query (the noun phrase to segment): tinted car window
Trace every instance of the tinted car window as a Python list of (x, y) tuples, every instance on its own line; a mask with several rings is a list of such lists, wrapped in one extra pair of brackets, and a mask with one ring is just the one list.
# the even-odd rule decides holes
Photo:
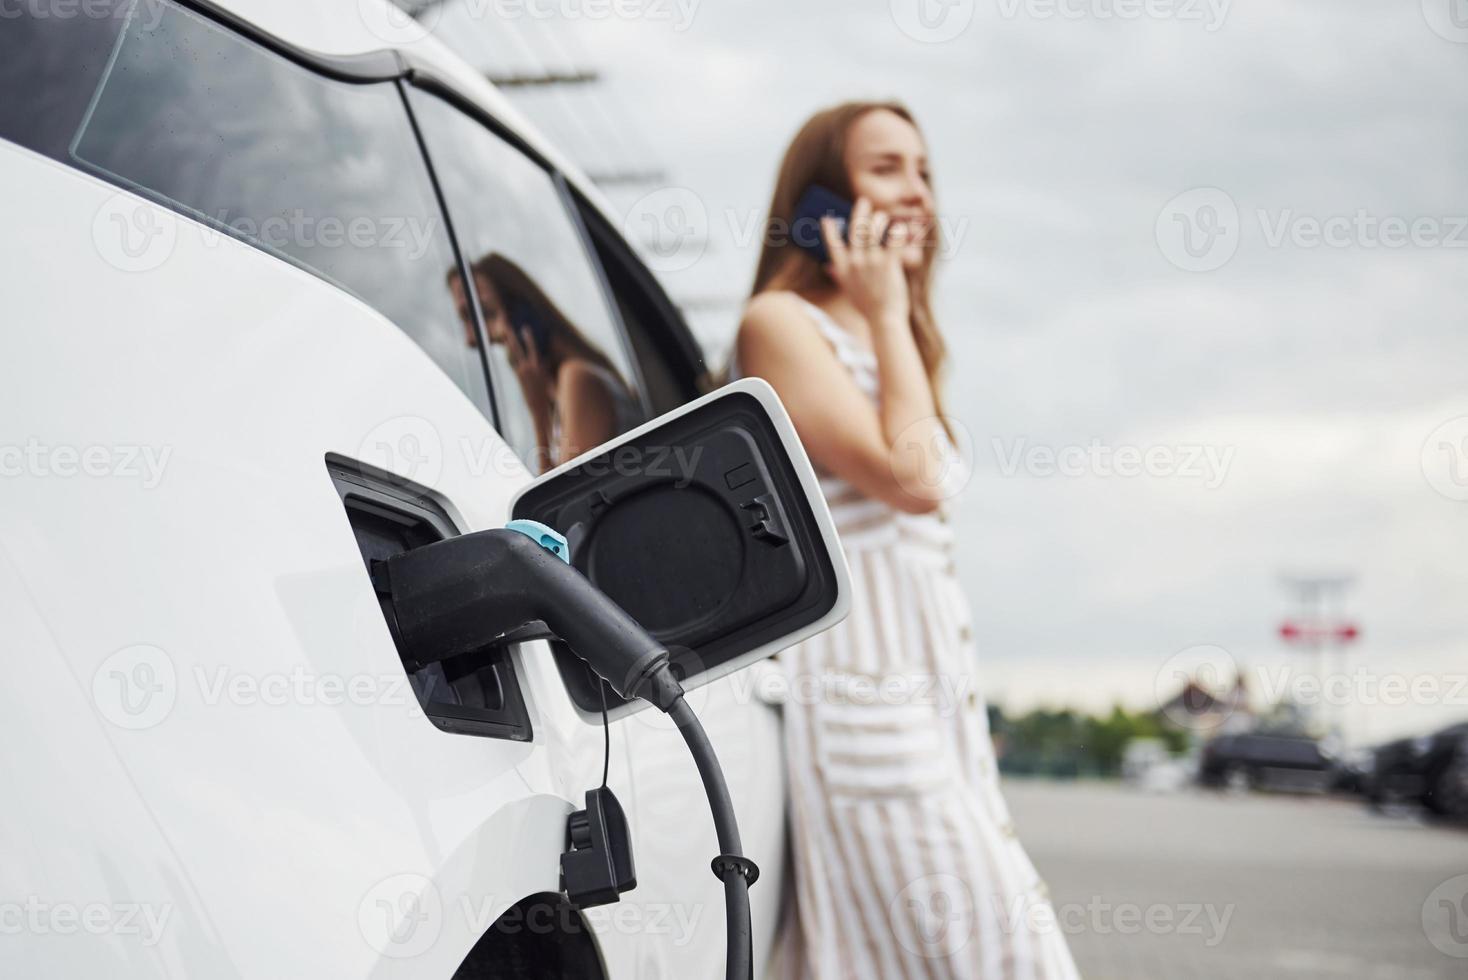
[[(487, 411), (488, 390), (475, 339), (461, 326), (445, 277), (455, 264), (452, 246), (397, 83), (354, 84), (327, 79), (171, 2), (144, 0), (123, 25), (117, 17), (40, 18), (25, 14), (15, 23), (5, 21), (0, 36), (17, 30), (37, 45), (7, 52), (6, 74), (21, 79), (28, 64), (59, 81), (60, 91), (49, 96), (56, 114), (49, 120), (10, 117), (9, 132), (30, 135), (33, 147), (160, 201), (335, 283), (375, 307), (411, 336), (469, 397)], [(82, 103), (80, 86), (61, 71), (67, 57), (83, 56), (82, 76), (92, 80)], [(99, 64), (99, 39), (109, 30), (117, 36), (103, 63)]]
[(674, 410), (705, 391), (710, 380), (702, 352), (679, 313), (646, 267), (637, 259), (627, 243), (601, 212), (582, 198), (576, 198), (577, 213), (585, 223), (615, 299), (652, 411), (659, 414)]
[(61, 161), (69, 162), (69, 147), (109, 60), (132, 4), (130, 0), (98, 0), (93, 4), (94, 16), (65, 18), (36, 16), (32, 6), (24, 3), (8, 14), (0, 4), (0, 93), (0, 137)]
[[(501, 432), (535, 473), (593, 447), (642, 421), (646, 415), (602, 281), (552, 176), (478, 122), (433, 95), (410, 89), (409, 96), (445, 199), (455, 235), (473, 272), (475, 296), (483, 315)], [(468, 334), (473, 312), (470, 297), (455, 276), (451, 278)]]

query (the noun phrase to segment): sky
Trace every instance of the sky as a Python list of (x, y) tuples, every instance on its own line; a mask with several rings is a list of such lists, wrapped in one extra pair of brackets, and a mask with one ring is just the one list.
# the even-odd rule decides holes
[[(1468, 714), (1468, 205), (1468, 1), (1317, 0), (606, 0), (540, 0), (555, 32), (603, 73), (587, 129), (606, 169), (661, 168), (663, 181), (613, 189), (610, 196), (674, 297), (689, 302), (695, 328), (715, 358), (727, 353), (756, 260), (759, 224), (785, 144), (813, 110), (851, 98), (901, 98), (927, 133), (948, 246), (938, 275), (937, 311), (951, 348), (949, 408), (967, 434), (976, 474), (955, 506), (961, 578), (972, 603), (987, 694), (1010, 711), (1041, 705), (1152, 707), (1194, 663), (1245, 670), (1256, 698), (1284, 693), (1331, 704), (1354, 742), (1427, 731)], [(1362, 630), (1326, 696), (1309, 687), (1313, 659), (1283, 645), (1276, 630), (1292, 609), (1286, 575), (1350, 575), (1336, 614)], [(555, 94), (526, 109), (539, 120), (556, 116)]]

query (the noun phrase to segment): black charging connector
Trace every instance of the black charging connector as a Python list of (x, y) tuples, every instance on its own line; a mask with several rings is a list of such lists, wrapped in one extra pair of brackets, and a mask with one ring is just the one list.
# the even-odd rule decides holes
[(533, 622), (544, 622), (550, 633), (562, 639), (624, 698), (644, 698), (665, 712), (683, 690), (665, 669), (670, 655), (636, 621), (569, 564), (520, 531), (493, 529), (438, 541), (387, 559), (378, 568), (392, 606), (392, 625), (400, 651), (417, 663), (428, 664), (484, 648)]
[(561, 887), (573, 907), (583, 909), (618, 902), (621, 893), (636, 888), (636, 875), (627, 822), (620, 803), (605, 785), (586, 792), (585, 808), (572, 814), (568, 822), (568, 848), (561, 858)]
[[(694, 757), (712, 810), (721, 853), (711, 867), (725, 885), (727, 928), (726, 979), (750, 980), (752, 968), (752, 936), (748, 888), (758, 876), (757, 866), (743, 855), (733, 803), (714, 749), (671, 668), (668, 651), (617, 604), (557, 554), (519, 530), (494, 529), (438, 541), (385, 560), (374, 568), (374, 581), (390, 602), (389, 625), (404, 656), (424, 665), (525, 636), (528, 625), (542, 622), (549, 633), (560, 638), (622, 697), (644, 699), (672, 717)], [(595, 898), (607, 898), (606, 879), (635, 883), (630, 854), (621, 868), (608, 850), (592, 858), (591, 845), (596, 844), (594, 822), (589, 815), (585, 827), (571, 827), (573, 866), (579, 870), (577, 839), (588, 843), (586, 861), (612, 862), (590, 879)], [(603, 832), (612, 825), (603, 806)], [(588, 811), (595, 803), (588, 793)]]

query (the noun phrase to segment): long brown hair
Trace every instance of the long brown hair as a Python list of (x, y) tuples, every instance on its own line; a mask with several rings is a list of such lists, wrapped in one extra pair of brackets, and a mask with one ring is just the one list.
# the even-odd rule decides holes
[[(805, 296), (837, 288), (837, 284), (815, 258), (792, 242), (793, 233), (810, 233), (793, 227), (798, 199), (811, 184), (819, 184), (850, 200), (855, 197), (845, 163), (847, 139), (852, 126), (870, 111), (890, 111), (917, 128), (917, 123), (909, 110), (899, 102), (853, 101), (823, 110), (809, 119), (796, 135), (782, 160), (766, 222), (762, 248), (751, 296), (770, 290), (789, 290)], [(940, 245), (939, 224), (934, 221), (923, 242), (923, 261), (919, 269), (907, 271), (910, 300), (910, 323), (940, 417), (944, 417), (941, 382), (948, 351), (932, 312), (930, 295), (935, 261)]]
[(623, 375), (606, 354), (589, 341), (583, 332), (569, 320), (529, 274), (512, 260), (499, 253), (489, 253), (472, 263), (471, 270), (476, 277), (482, 277), (493, 285), (505, 307), (507, 318), (512, 318), (516, 302), (525, 304), (540, 317), (547, 330), (563, 343), (569, 357), (578, 358), (600, 366), (619, 378)]

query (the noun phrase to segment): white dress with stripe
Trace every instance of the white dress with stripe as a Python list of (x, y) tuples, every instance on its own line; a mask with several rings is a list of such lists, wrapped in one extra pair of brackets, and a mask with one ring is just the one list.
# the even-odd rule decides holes
[[(1019, 842), (1000, 791), (983, 698), (978, 691), (970, 611), (957, 579), (947, 514), (910, 515), (863, 496), (842, 479), (826, 475), (821, 482), (853, 575), (853, 607), (846, 622), (779, 655), (787, 686), (784, 715), (791, 798), (791, 837), (795, 900), (774, 973), (794, 980), (1067, 980), (1078, 975), (1044, 885)], [(876, 357), (816, 306), (806, 303), (810, 315), (865, 393), (879, 398)]]

